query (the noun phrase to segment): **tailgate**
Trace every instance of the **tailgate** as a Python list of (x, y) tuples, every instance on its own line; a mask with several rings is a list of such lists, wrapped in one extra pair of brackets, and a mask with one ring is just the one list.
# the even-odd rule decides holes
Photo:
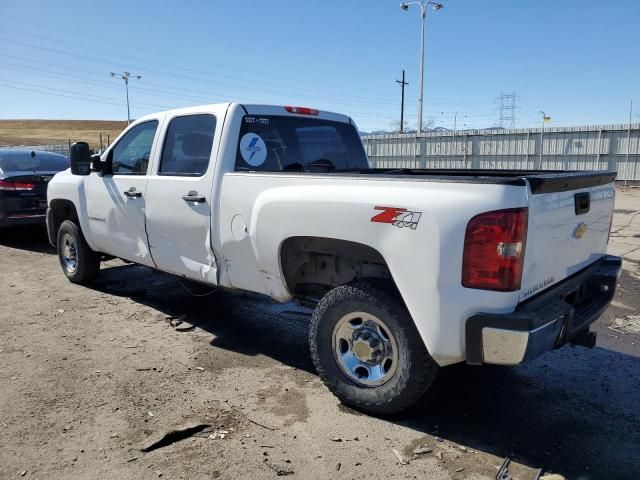
[(614, 206), (614, 174), (610, 172), (601, 173), (563, 174), (549, 175), (551, 181), (545, 182), (545, 175), (528, 179), (531, 190), (528, 203), (529, 217), (522, 283), (520, 299), (525, 299), (546, 288), (576, 273), (606, 254), (609, 233)]

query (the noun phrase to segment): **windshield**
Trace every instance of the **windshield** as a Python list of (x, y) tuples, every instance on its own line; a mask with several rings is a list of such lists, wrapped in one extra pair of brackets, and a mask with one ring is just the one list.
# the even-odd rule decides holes
[(43, 171), (61, 171), (69, 168), (69, 160), (65, 157), (61, 155), (45, 153), (36, 153), (34, 154), (30, 153), (19, 153), (0, 156), (0, 170), (7, 172), (15, 172), (22, 171), (26, 172)]
[(368, 169), (368, 161), (356, 129), (350, 124), (313, 118), (276, 116), (248, 115), (243, 117), (236, 160), (236, 170), (271, 171), (313, 171), (313, 167), (331, 171), (350, 169)]

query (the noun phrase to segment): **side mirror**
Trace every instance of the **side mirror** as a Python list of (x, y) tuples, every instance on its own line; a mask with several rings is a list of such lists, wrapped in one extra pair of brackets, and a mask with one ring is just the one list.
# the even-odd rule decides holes
[(90, 156), (91, 162), (91, 171), (99, 172), (98, 173), (98, 175), (101, 176), (108, 172), (106, 172), (106, 162), (102, 162), (101, 159), (101, 155), (95, 153)]
[(75, 175), (80, 175), (85, 176), (90, 174), (91, 160), (91, 151), (87, 142), (76, 142), (70, 146), (70, 159), (71, 173)]

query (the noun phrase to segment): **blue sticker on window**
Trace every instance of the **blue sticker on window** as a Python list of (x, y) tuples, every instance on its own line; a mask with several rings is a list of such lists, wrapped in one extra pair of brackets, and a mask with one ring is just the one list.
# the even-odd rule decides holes
[(266, 161), (267, 153), (267, 149), (265, 143), (261, 137), (254, 133), (247, 133), (240, 139), (240, 152), (245, 162), (252, 166), (256, 167), (261, 165)]

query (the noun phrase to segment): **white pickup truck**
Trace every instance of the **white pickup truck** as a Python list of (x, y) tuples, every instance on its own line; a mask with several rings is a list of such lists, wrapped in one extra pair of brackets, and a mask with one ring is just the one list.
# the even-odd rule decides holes
[(295, 300), (315, 307), (310, 326), (310, 349), (315, 366), (325, 384), (344, 404), (379, 415), (397, 412), (417, 402), (430, 388), (438, 368), (456, 363), (516, 365), (568, 343), (592, 346), (596, 338), (589, 328), (611, 301), (622, 263), (619, 258), (606, 255), (614, 201), (614, 172), (587, 172), (371, 169), (354, 123), (348, 116), (305, 108), (230, 103), (174, 110), (146, 116), (132, 123), (100, 157), (91, 157), (87, 143), (73, 145), (70, 170), (57, 174), (49, 184), (47, 220), (49, 239), (57, 249), (64, 274), (74, 283), (90, 282), (99, 272), (101, 257), (117, 257), (205, 284), (262, 293), (280, 302)]

